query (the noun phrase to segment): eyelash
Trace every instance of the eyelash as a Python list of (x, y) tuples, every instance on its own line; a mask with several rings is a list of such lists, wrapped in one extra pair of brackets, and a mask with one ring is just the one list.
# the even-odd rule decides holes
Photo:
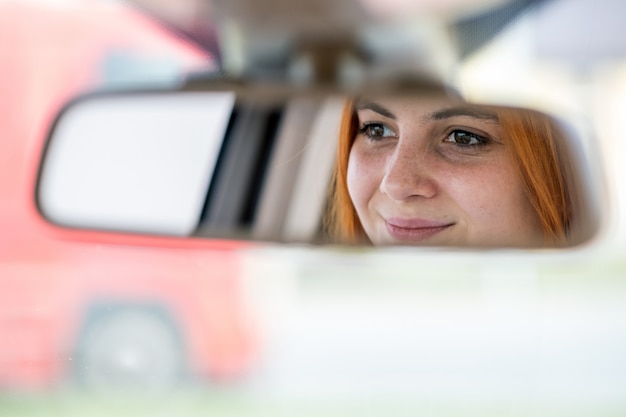
[[(479, 147), (487, 145), (492, 141), (488, 138), (466, 130), (460, 129), (454, 129), (445, 138), (444, 142), (451, 143), (455, 146), (463, 148)], [(456, 135), (460, 134), (462, 138), (463, 137), (468, 137), (470, 141), (475, 141), (475, 143), (460, 143), (454, 139), (458, 139)]]
[[(455, 146), (462, 148), (473, 148), (487, 145), (492, 142), (489, 138), (463, 129), (454, 129), (445, 137), (444, 142), (453, 144)], [(378, 141), (388, 137), (395, 137), (397, 136), (393, 130), (383, 123), (374, 122), (363, 123), (359, 128), (358, 133), (366, 137), (372, 141)], [(370, 132), (374, 128), (382, 128), (384, 133), (385, 128), (393, 133), (393, 135), (375, 135)], [(469, 141), (474, 143), (461, 143), (457, 141), (460, 134), (460, 137), (469, 138)]]

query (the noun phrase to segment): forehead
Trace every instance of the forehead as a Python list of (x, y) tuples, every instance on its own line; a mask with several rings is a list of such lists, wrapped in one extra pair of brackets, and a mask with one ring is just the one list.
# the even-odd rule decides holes
[(382, 115), (389, 118), (395, 119), (407, 117), (434, 120), (443, 120), (455, 117), (467, 117), (493, 123), (499, 123), (499, 118), (497, 113), (493, 108), (467, 103), (458, 98), (442, 97), (387, 97), (361, 97), (355, 101), (354, 107), (357, 112), (371, 111)]
[(372, 96), (364, 96), (356, 98), (354, 106), (356, 110), (365, 109), (371, 104), (376, 104), (385, 108), (402, 109), (406, 109), (416, 111), (422, 110), (427, 111), (433, 109), (460, 105), (463, 101), (456, 98), (443, 96), (439, 95), (435, 96), (425, 95), (412, 96), (406, 95), (395, 96), (381, 95), (376, 95)]

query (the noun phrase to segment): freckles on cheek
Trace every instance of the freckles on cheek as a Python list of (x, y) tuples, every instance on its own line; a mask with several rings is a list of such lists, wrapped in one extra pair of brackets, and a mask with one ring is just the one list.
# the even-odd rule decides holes
[(451, 196), (465, 213), (468, 217), (477, 219), (488, 220), (494, 220), (499, 216), (503, 194), (507, 193), (510, 187), (507, 181), (503, 181), (503, 176), (501, 171), (496, 169), (483, 169), (471, 170), (465, 169), (460, 172), (450, 172), (448, 184)]

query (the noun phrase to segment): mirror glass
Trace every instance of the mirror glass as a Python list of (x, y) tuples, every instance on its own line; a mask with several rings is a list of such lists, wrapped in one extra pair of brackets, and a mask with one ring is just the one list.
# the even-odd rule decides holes
[(89, 96), (66, 108), (53, 128), (41, 171), (38, 193), (39, 210), (52, 222), (71, 227), (163, 235), (317, 243), (473, 247), (560, 247), (580, 243), (595, 231), (596, 220), (588, 185), (593, 176), (572, 131), (563, 122), (533, 110), (471, 104), (454, 95), (429, 92), (421, 94), (284, 94), (214, 91), (208, 92), (118, 93)]

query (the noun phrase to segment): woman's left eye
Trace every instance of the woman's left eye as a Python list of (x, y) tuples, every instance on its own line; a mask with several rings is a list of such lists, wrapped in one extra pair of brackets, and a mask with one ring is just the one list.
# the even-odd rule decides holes
[(489, 143), (489, 139), (485, 137), (463, 130), (457, 130), (459, 129), (453, 131), (448, 135), (444, 141), (455, 144), (461, 146), (475, 146), (484, 145)]

